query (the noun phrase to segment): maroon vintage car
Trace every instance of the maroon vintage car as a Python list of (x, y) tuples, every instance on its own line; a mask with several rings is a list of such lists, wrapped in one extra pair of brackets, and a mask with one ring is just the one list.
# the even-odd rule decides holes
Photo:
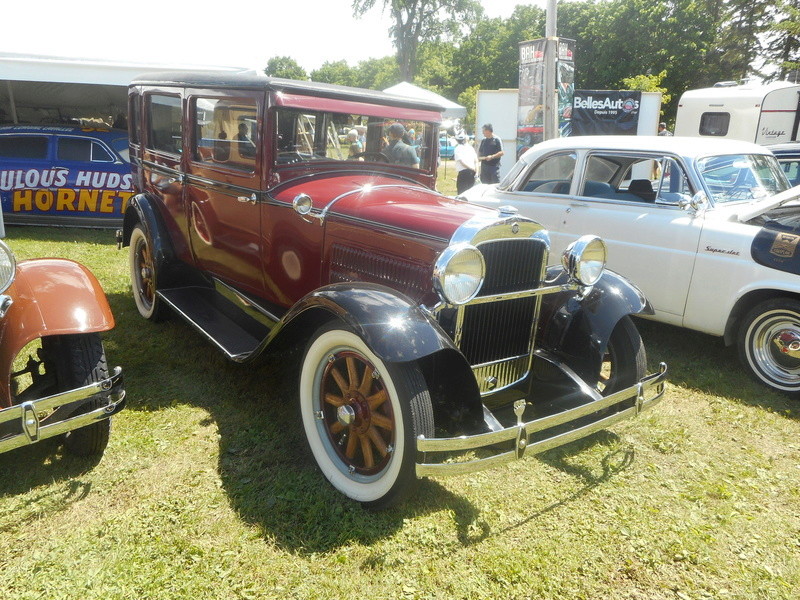
[[(641, 293), (626, 280), (604, 269), (606, 247), (597, 237), (585, 236), (564, 253), (563, 266), (548, 268), (549, 234), (539, 225), (510, 211), (486, 209), (435, 193), (439, 107), (377, 92), (258, 76), (173, 74), (135, 80), (129, 89), (131, 154), (137, 195), (130, 202), (119, 239), (129, 247), (132, 287), (137, 308), (143, 317), (157, 321), (168, 310), (179, 314), (233, 361), (249, 363), (280, 342), (304, 346), (299, 372), (299, 412), (312, 453), (324, 475), (345, 495), (370, 506), (387, 505), (408, 492), (417, 477), (475, 471), (566, 443), (640, 411), (662, 398), (666, 370), (646, 377), (643, 343), (629, 316), (651, 310)], [(483, 449), (453, 462), (446, 458), (474, 449)]]

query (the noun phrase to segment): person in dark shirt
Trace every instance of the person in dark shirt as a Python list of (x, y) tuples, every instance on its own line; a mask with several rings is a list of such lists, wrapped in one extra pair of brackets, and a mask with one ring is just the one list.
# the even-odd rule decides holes
[(478, 159), (481, 163), (480, 179), (482, 183), (499, 183), (499, 175), (500, 159), (504, 154), (502, 141), (493, 135), (493, 127), (489, 122), (483, 126), (483, 132), (484, 138), (481, 140), (478, 153)]
[(400, 123), (393, 123), (388, 129), (390, 141), (384, 153), (388, 154), (391, 163), (419, 168), (419, 160), (412, 146), (404, 142), (403, 138), (406, 134), (404, 126)]

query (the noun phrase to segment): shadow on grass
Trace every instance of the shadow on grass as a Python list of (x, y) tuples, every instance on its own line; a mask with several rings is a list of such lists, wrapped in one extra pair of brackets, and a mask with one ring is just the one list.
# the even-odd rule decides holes
[(651, 371), (661, 361), (666, 362), (669, 368), (668, 379), (670, 383), (712, 395), (726, 397), (750, 406), (762, 407), (789, 418), (800, 419), (800, 404), (798, 400), (774, 391), (753, 380), (739, 361), (735, 347), (726, 347), (722, 339), (690, 330), (637, 318), (636, 323), (644, 341)]
[(115, 230), (121, 228), (121, 224), (107, 229), (63, 227), (6, 225), (6, 239), (13, 248), (15, 240), (24, 240), (28, 242), (67, 242), (90, 243), (116, 245)]
[(258, 528), (262, 535), (288, 551), (307, 554), (329, 551), (352, 542), (368, 545), (395, 533), (412, 514), (453, 510), (460, 538), (466, 542), (475, 536), (479, 512), (468, 500), (456, 496), (435, 482), (422, 480), (411, 498), (398, 506), (380, 512), (365, 509), (336, 491), (314, 464), (296, 408), (296, 393), (302, 352), (298, 349), (264, 357), (254, 365), (237, 365), (229, 361), (176, 316), (157, 324), (141, 320), (129, 295), (119, 294), (109, 297), (117, 319), (116, 329), (104, 335), (109, 362), (123, 365), (128, 402), (126, 411), (155, 412), (177, 404), (199, 407), (209, 414), (204, 425), (215, 424), (220, 436), (218, 470), (229, 503), (242, 520)]
[(28, 494), (23, 498), (17, 498), (9, 505), (13, 511), (13, 518), (0, 520), (0, 534), (39, 520), (43, 514), (52, 514), (64, 511), (72, 504), (86, 497), (91, 489), (91, 484), (79, 478), (98, 464), (100, 457), (76, 457), (59, 450), (59, 442), (55, 439), (49, 439), (30, 446), (22, 447), (0, 455), (0, 499)]

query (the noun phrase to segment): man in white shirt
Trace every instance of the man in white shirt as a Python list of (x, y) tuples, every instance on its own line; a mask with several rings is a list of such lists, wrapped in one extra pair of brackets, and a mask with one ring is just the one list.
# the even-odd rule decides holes
[(454, 159), (457, 172), (457, 193), (460, 194), (472, 187), (474, 184), (478, 164), (478, 160), (476, 152), (472, 145), (466, 142), (467, 138), (464, 133), (460, 133), (456, 137), (457, 144), (454, 150)]

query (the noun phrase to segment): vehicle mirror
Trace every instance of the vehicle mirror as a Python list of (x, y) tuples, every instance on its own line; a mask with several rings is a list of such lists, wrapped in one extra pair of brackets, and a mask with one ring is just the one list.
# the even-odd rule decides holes
[(678, 206), (683, 209), (691, 209), (692, 211), (696, 211), (703, 207), (707, 204), (707, 196), (705, 192), (701, 191), (695, 194), (689, 199), (682, 199), (678, 201)]
[(307, 194), (301, 193), (296, 196), (293, 201), (292, 205), (294, 210), (299, 214), (303, 216), (308, 215), (311, 211), (313, 206), (313, 202), (311, 197)]

